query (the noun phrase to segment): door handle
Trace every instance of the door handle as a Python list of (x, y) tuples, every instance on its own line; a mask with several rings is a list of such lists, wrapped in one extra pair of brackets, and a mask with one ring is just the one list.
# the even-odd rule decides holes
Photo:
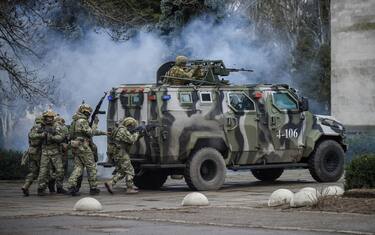
[(276, 125), (276, 117), (275, 116), (271, 116), (271, 125)]
[(237, 118), (229, 117), (227, 119), (227, 123), (228, 129), (226, 130), (235, 130), (233, 129), (237, 128), (238, 124)]

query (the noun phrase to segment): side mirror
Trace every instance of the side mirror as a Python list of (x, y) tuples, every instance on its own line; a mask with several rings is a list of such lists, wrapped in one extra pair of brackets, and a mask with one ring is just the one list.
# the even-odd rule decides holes
[(299, 109), (301, 112), (306, 111), (310, 110), (309, 109), (309, 103), (307, 98), (303, 97), (301, 97), (299, 101)]

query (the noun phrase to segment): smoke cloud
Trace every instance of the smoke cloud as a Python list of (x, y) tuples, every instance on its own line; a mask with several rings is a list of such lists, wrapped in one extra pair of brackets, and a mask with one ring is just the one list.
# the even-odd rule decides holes
[[(139, 31), (135, 36), (124, 42), (116, 42), (103, 32), (99, 33), (91, 32), (78, 42), (67, 42), (51, 36), (52, 44), (47, 46), (51, 48), (44, 58), (44, 64), (41, 71), (42, 75), (53, 75), (59, 82), (59, 88), (56, 97), (58, 105), (53, 108), (70, 123), (72, 116), (83, 99), (92, 106), (96, 105), (103, 92), (124, 83), (154, 83), (158, 66), (167, 61), (174, 59), (176, 55), (183, 54), (192, 59), (223, 59), (227, 67), (248, 68), (254, 69), (255, 73), (233, 73), (229, 78), (232, 83), (240, 84), (247, 83), (291, 83), (287, 63), (291, 49), (286, 45), (274, 38), (258, 38), (251, 23), (245, 19), (239, 18), (229, 18), (219, 23), (207, 16), (193, 21), (172, 37), (160, 37), (157, 32), (151, 32)], [(31, 127), (34, 117), (47, 107), (48, 103), (27, 111), (20, 112), (16, 123), (17, 129), (7, 134), (6, 148), (27, 149), (27, 132)], [(94, 138), (99, 146), (99, 153), (106, 153), (105, 137)], [(105, 130), (105, 117), (101, 116), (100, 128)], [(107, 102), (103, 102), (103, 109), (107, 107)]]

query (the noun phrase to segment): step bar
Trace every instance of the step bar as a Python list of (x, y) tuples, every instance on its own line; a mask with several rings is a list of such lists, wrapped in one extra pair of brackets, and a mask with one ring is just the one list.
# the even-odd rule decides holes
[[(278, 164), (268, 164), (250, 165), (242, 166), (238, 165), (232, 166), (228, 166), (228, 169), (233, 171), (242, 170), (263, 169), (267, 169), (282, 168), (286, 169), (303, 168), (307, 168), (309, 164), (305, 163), (282, 163)], [(141, 168), (150, 169), (165, 169), (176, 168), (185, 168), (185, 164), (141, 164), (140, 166)], [(108, 167), (112, 167), (114, 166), (110, 163), (104, 162), (99, 162), (98, 164), (99, 166)]]
[(306, 168), (308, 167), (308, 163), (281, 163), (279, 164), (269, 164), (253, 165), (239, 166), (241, 165), (227, 167), (229, 168), (228, 169), (235, 171), (239, 170), (243, 170), (262, 169), (269, 169), (282, 168), (287, 169), (302, 168)]

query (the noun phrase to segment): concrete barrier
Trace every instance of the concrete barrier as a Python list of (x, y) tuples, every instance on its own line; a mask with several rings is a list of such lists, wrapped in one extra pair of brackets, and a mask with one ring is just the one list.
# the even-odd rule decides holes
[(79, 211), (98, 211), (102, 210), (102, 206), (100, 202), (94, 198), (90, 197), (86, 197), (81, 199), (74, 205), (74, 210)]
[(282, 205), (289, 204), (292, 199), (294, 195), (293, 192), (287, 189), (278, 189), (272, 193), (269, 199), (268, 204), (269, 207), (278, 206)]
[(209, 205), (209, 202), (207, 198), (204, 194), (196, 192), (192, 192), (185, 196), (181, 204), (183, 206), (205, 206)]

